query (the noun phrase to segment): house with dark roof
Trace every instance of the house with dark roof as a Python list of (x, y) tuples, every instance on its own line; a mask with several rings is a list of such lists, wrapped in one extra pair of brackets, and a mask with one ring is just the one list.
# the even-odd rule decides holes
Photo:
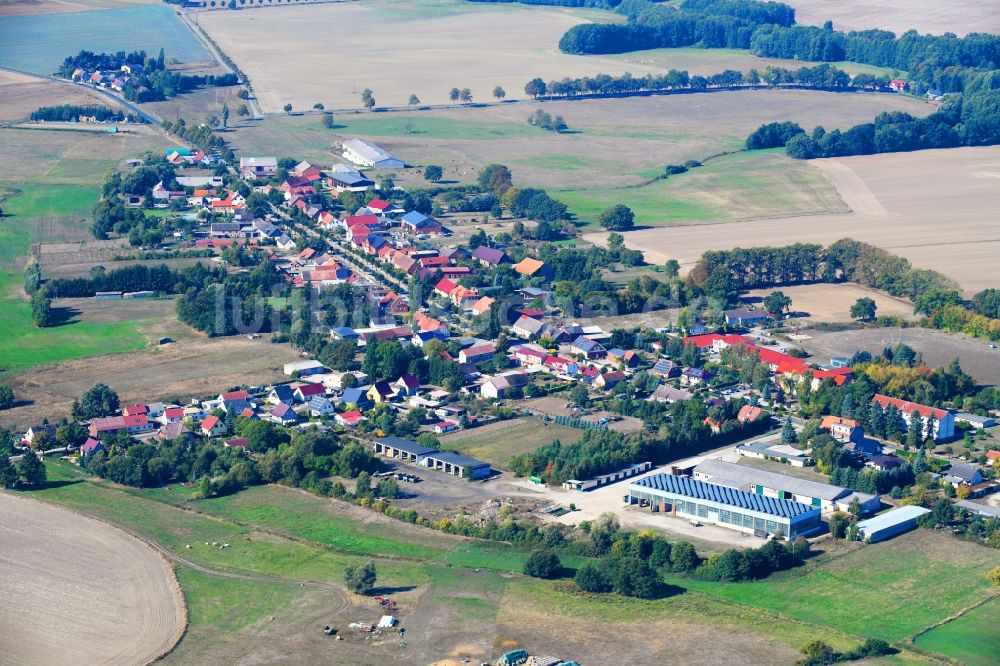
[(343, 391), (337, 402), (343, 405), (353, 405), (360, 408), (366, 408), (371, 406), (372, 402), (367, 396), (366, 390), (362, 388), (348, 388)]
[(290, 405), (284, 403), (280, 403), (272, 408), (266, 417), (266, 419), (271, 421), (280, 425), (293, 425), (299, 422), (299, 418)]
[(596, 359), (603, 358), (606, 354), (606, 350), (600, 343), (589, 338), (581, 335), (574, 340), (571, 344), (571, 349), (573, 353), (581, 354), (588, 359)]
[(323, 396), (313, 396), (307, 404), (307, 408), (311, 416), (321, 417), (328, 416), (336, 412), (330, 400)]
[(668, 359), (659, 359), (650, 371), (650, 374), (656, 375), (667, 379), (679, 377), (682, 371), (682, 367)]
[(402, 376), (393, 384), (397, 396), (412, 396), (418, 394), (420, 387), (420, 382), (418, 378), (412, 375), (407, 374)]
[(380, 380), (374, 383), (367, 392), (367, 396), (373, 403), (378, 404), (389, 401), (395, 395), (395, 391), (387, 380)]
[(479, 246), (472, 253), (472, 259), (485, 266), (497, 266), (506, 263), (510, 263), (510, 259), (503, 250), (491, 248), (484, 246)]

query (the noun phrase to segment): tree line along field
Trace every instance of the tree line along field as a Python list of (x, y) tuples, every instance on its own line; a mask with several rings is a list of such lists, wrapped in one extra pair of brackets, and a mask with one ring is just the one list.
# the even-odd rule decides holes
[[(625, 18), (615, 13), (577, 8), (440, 0), (429, 4), (406, 0), (369, 0), (365, 2), (258, 8), (252, 11), (204, 13), (199, 23), (251, 79), (264, 111), (279, 112), (286, 103), (303, 110), (320, 101), (329, 108), (360, 108), (360, 91), (370, 87), (379, 106), (407, 106), (410, 94), (416, 94), (423, 104), (448, 104), (451, 87), (469, 88), (477, 102), (491, 101), (494, 86), (503, 86), (509, 98), (525, 98), (524, 84), (536, 75), (547, 81), (579, 76), (662, 73), (672, 69), (689, 69), (692, 73), (711, 74), (727, 69), (763, 69), (770, 65), (799, 68), (803, 62), (758, 58), (746, 51), (728, 50), (721, 53), (700, 49), (642, 51), (622, 56), (571, 56), (557, 50), (560, 37), (572, 26), (587, 22), (621, 22)], [(300, 48), (310, 52), (313, 58), (299, 58)], [(327, 67), (330, 62), (351, 64), (343, 67)], [(851, 64), (846, 66), (849, 71), (862, 71)], [(476, 68), (465, 66), (474, 57)]]
[[(731, 222), (721, 229), (713, 226), (684, 226), (626, 232), (626, 245), (644, 251), (649, 262), (660, 263), (673, 257), (689, 268), (705, 250), (723, 250), (737, 246), (782, 245), (798, 242), (829, 244), (847, 236), (907, 258), (915, 267), (936, 270), (958, 282), (967, 295), (1000, 284), (1000, 274), (995, 259), (998, 243), (992, 212), (1000, 203), (995, 182), (1000, 173), (1000, 147), (979, 147), (815, 160), (808, 162), (823, 171), (851, 213), (763, 217), (753, 220)], [(696, 174), (697, 170), (675, 177), (678, 188)], [(586, 237), (601, 243), (604, 234), (593, 234)]]
[(7, 123), (27, 119), (38, 107), (64, 104), (82, 106), (104, 105), (111, 107), (116, 106), (110, 99), (79, 86), (39, 79), (3, 70), (0, 70), (0, 123)]
[[(905, 650), (906, 639), (918, 631), (985, 598), (989, 593), (984, 574), (994, 557), (988, 549), (922, 530), (885, 544), (836, 550), (798, 569), (755, 583), (730, 584), (674, 579), (686, 592), (654, 602), (580, 593), (564, 582), (546, 582), (517, 576), (527, 554), (502, 544), (454, 537), (386, 518), (373, 512), (279, 486), (257, 487), (228, 497), (191, 501), (193, 489), (175, 485), (163, 489), (127, 490), (87, 477), (67, 463), (49, 462), (50, 484), (26, 495), (102, 518), (157, 542), (173, 557), (189, 612), (189, 628), (167, 663), (204, 663), (222, 658), (241, 660), (333, 660), (339, 663), (380, 662), (392, 658), (421, 664), (467, 656), (487, 662), (519, 644), (539, 652), (555, 648), (585, 663), (616, 665), (625, 653), (636, 663), (693, 662), (787, 663), (794, 660), (796, 647), (815, 637), (847, 650), (868, 636), (882, 637), (905, 646), (894, 661), (917, 663), (921, 657)], [(319, 629), (382, 614), (374, 603), (340, 589), (344, 566), (367, 558), (376, 560), (380, 587), (390, 587), (407, 633), (405, 649), (394, 643), (332, 642)], [(951, 650), (956, 641), (946, 638), (926, 650), (960, 659), (983, 652), (989, 643), (958, 646), (966, 653)], [(620, 651), (607, 651), (608, 632), (625, 638)], [(885, 594), (871, 594), (871, 579), (883, 581)], [(230, 543), (226, 550), (202, 546), (205, 540)], [(981, 626), (981, 615), (971, 615), (966, 622)]]

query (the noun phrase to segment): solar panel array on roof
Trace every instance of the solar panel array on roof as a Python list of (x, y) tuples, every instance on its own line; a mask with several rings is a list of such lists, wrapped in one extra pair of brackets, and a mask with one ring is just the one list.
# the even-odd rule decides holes
[(782, 500), (724, 486), (698, 481), (689, 477), (664, 474), (657, 474), (635, 481), (632, 486), (649, 488), (685, 496), (690, 498), (707, 500), (777, 516), (790, 518), (806, 513), (817, 511), (815, 507), (789, 500)]

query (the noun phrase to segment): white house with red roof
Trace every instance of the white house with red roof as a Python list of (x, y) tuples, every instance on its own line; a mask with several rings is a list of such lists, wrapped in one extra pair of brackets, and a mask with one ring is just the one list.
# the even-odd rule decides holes
[(367, 420), (360, 411), (354, 410), (349, 411), (338, 414), (334, 417), (336, 423), (345, 427), (350, 428), (356, 427), (360, 423)]
[[(884, 411), (893, 405), (899, 413), (902, 427), (905, 431), (909, 429), (913, 413), (917, 413), (921, 420), (922, 434), (923, 438), (931, 438), (936, 441), (947, 439), (954, 437), (954, 415), (949, 411), (891, 397), (881, 394), (876, 394), (872, 399), (872, 404), (878, 404)], [(933, 433), (928, 427), (933, 423)]]
[(199, 433), (208, 437), (217, 437), (225, 434), (227, 430), (225, 423), (220, 419), (213, 415), (209, 415), (199, 424)]

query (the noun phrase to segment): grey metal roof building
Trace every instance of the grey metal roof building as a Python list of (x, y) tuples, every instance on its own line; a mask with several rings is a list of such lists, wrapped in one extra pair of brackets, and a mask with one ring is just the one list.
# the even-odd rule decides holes
[(433, 453), (437, 453), (435, 449), (429, 448), (421, 445), (416, 442), (402, 438), (393, 436), (380, 438), (375, 440), (374, 445), (374, 449), (377, 454), (418, 462), (427, 455)]
[(865, 541), (872, 543), (888, 539), (915, 528), (917, 519), (921, 516), (930, 513), (929, 509), (913, 505), (909, 505), (894, 509), (869, 519), (858, 522), (857, 526), (860, 534)]
[(695, 478), (717, 484), (731, 486), (762, 494), (770, 492), (780, 499), (790, 499), (825, 508), (833, 508), (834, 501), (852, 494), (852, 490), (816, 481), (812, 481), (719, 460), (709, 459), (699, 464), (694, 471)]
[(774, 534), (779, 531), (789, 539), (815, 531), (820, 527), (820, 508), (790, 500), (780, 499), (686, 477), (667, 474), (655, 474), (629, 484), (629, 495), (625, 498), (631, 505), (648, 501), (652, 510), (710, 523), (745, 532), (759, 534)]
[(434, 451), (425, 456), (420, 462), (424, 466), (463, 478), (465, 477), (466, 469), (470, 471), (472, 479), (487, 478), (491, 472), (491, 464), (463, 455), (445, 451)]

